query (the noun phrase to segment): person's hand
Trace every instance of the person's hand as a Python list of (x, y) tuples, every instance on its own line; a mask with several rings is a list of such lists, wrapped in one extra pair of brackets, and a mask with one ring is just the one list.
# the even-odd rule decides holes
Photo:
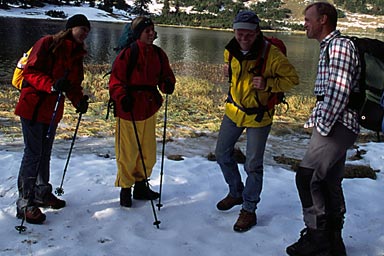
[(266, 86), (264, 78), (261, 76), (254, 76), (252, 80), (252, 84), (254, 88), (260, 90), (264, 90)]
[(54, 91), (68, 92), (71, 88), (71, 86), (70, 81), (64, 78), (61, 78), (57, 80), (53, 86)]
[(175, 84), (171, 82), (170, 78), (168, 78), (165, 80), (164, 89), (165, 93), (167, 94), (171, 94), (173, 93), (175, 88)]
[(77, 105), (76, 109), (76, 113), (78, 113), (85, 114), (87, 111), (89, 103), (88, 101), (89, 97), (86, 95), (84, 95)]
[(122, 108), (124, 112), (131, 112), (133, 109), (134, 102), (134, 98), (130, 94), (126, 94), (121, 100), (121, 102)]
[(223, 67), (223, 72), (225, 77), (229, 77), (229, 64), (227, 63), (225, 63)]

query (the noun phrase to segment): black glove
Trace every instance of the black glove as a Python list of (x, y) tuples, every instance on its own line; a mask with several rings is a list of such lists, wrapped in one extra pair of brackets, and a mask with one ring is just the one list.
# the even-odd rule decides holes
[(53, 86), (54, 90), (57, 91), (68, 92), (71, 88), (71, 86), (70, 81), (64, 78), (61, 78), (56, 81), (56, 82)]
[(167, 94), (171, 94), (173, 93), (175, 88), (175, 84), (171, 82), (171, 81), (168, 77), (165, 81), (164, 88), (165, 93)]
[(123, 97), (121, 101), (122, 108), (124, 112), (131, 112), (133, 110), (134, 100), (134, 99), (131, 94), (125, 94), (127, 95)]
[(77, 105), (76, 109), (76, 113), (78, 113), (85, 114), (87, 111), (89, 103), (88, 101), (89, 97), (86, 95), (84, 95)]

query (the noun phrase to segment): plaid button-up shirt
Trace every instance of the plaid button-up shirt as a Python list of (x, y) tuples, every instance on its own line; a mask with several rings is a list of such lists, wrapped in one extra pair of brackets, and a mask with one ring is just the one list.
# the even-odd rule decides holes
[(356, 112), (348, 108), (349, 96), (352, 90), (358, 88), (358, 81), (361, 71), (361, 65), (359, 59), (357, 50), (351, 40), (340, 36), (340, 32), (335, 30), (323, 39), (320, 45), (320, 56), (314, 90), (315, 96), (321, 96), (325, 98), (321, 101), (317, 101), (308, 121), (304, 124), (304, 128), (315, 127), (321, 135), (326, 136), (330, 133), (333, 126), (337, 121), (358, 135), (359, 131), (358, 116)]

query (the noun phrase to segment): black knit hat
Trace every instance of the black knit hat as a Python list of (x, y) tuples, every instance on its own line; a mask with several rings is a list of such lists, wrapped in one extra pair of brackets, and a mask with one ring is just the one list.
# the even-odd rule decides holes
[(81, 14), (77, 14), (69, 18), (66, 24), (65, 28), (67, 29), (79, 26), (84, 26), (89, 28), (90, 30), (90, 23), (85, 15)]

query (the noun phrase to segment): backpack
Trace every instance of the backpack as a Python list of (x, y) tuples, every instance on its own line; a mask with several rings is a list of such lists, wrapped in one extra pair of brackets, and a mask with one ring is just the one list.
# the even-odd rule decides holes
[(113, 49), (117, 54), (125, 48), (135, 41), (133, 35), (133, 31), (131, 27), (131, 24), (133, 23), (127, 23), (124, 27), (122, 32), (120, 36), (118, 41), (118, 45)]
[(14, 71), (12, 79), (12, 85), (17, 89), (20, 91), (22, 89), (23, 79), (23, 70), (28, 60), (28, 58), (33, 47), (32, 47), (25, 53), (23, 53), (23, 55), (19, 60)]
[(359, 124), (366, 129), (378, 132), (384, 132), (384, 98), (384, 48), (384, 42), (376, 39), (342, 36), (350, 39), (353, 43), (358, 52), (359, 57), (361, 64), (361, 76), (358, 83), (359, 89), (353, 91), (350, 95), (348, 106), (350, 108), (356, 110), (359, 116)]
[[(262, 105), (256, 92), (255, 97), (259, 107), (255, 108), (247, 108), (240, 106), (235, 102), (233, 101), (232, 97), (228, 91), (228, 97), (226, 101), (232, 103), (237, 107), (244, 112), (249, 115), (256, 114), (255, 121), (261, 122), (265, 112), (275, 108), (275, 106), (282, 103), (286, 105), (288, 112), (289, 106), (286, 100), (284, 92), (272, 92), (269, 97), (266, 105)], [(284, 43), (281, 39), (274, 37), (270, 37), (264, 36), (264, 42), (265, 40), (263, 51), (262, 51), (259, 65), (259, 69), (261, 74), (265, 71), (265, 61), (266, 57), (269, 52), (270, 46), (273, 45), (277, 47), (286, 57), (287, 55), (287, 49)], [(231, 61), (233, 57), (231, 53), (230, 55), (229, 53), (228, 64), (229, 83), (231, 82), (232, 74), (231, 65)]]

